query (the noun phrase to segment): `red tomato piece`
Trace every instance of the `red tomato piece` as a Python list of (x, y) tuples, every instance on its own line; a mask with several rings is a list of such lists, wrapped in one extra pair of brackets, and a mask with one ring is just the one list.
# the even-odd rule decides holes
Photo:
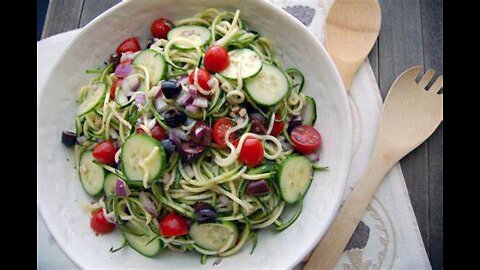
[(132, 37), (125, 40), (117, 47), (116, 52), (120, 57), (122, 53), (130, 52), (134, 52), (142, 50), (141, 49), (140, 45), (137, 39), (137, 38)]
[(104, 210), (100, 209), (93, 213), (93, 214), (90, 221), (90, 225), (91, 227), (95, 232), (103, 234), (112, 232), (115, 228), (115, 224), (110, 223), (104, 216), (102, 211)]
[(322, 140), (321, 135), (314, 127), (305, 125), (296, 126), (292, 131), (290, 136), (292, 141), (294, 144), (294, 148), (299, 152), (306, 155), (313, 153), (319, 149), (321, 145)]
[[(212, 138), (215, 143), (221, 148), (226, 148), (227, 146), (226, 147), (225, 137), (227, 130), (234, 126), (234, 123), (229, 119), (225, 117), (218, 119), (214, 124), (212, 130)], [(229, 139), (231, 142), (235, 141), (236, 137), (237, 137), (235, 133), (231, 133), (233, 134), (230, 134)]]
[[(210, 73), (206, 70), (202, 68), (198, 70), (197, 78), (198, 82), (198, 84), (205, 90), (210, 90), (210, 87), (208, 86), (208, 82), (211, 78), (211, 77)], [(192, 71), (189, 76), (189, 80), (190, 84), (194, 85), (194, 71)]]
[(99, 144), (95, 147), (93, 151), (93, 155), (98, 162), (105, 164), (114, 164), (115, 162), (115, 155), (117, 150), (112, 141), (106, 141)]
[(188, 226), (184, 217), (174, 212), (167, 214), (161, 221), (159, 225), (159, 230), (161, 235), (169, 237), (170, 236), (177, 236), (186, 235), (188, 232)]
[(210, 48), (209, 48), (205, 54), (204, 59), (205, 68), (209, 71), (214, 73), (224, 71), (222, 70), (226, 69), (229, 64), (229, 57), (228, 53), (226, 49), (220, 46), (214, 46)]

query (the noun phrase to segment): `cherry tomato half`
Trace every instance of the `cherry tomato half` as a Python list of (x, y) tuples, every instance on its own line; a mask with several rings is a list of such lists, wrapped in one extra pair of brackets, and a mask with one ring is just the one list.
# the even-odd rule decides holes
[(167, 135), (164, 129), (156, 123), (154, 127), (150, 130), (151, 136), (157, 140), (161, 141), (167, 138)]
[[(263, 162), (264, 156), (264, 149), (262, 143), (259, 139), (247, 137), (244, 142), (239, 155), (238, 160), (239, 160), (246, 165), (250, 167), (254, 167), (259, 165)], [(234, 144), (236, 148), (238, 144), (239, 140), (236, 140)]]
[[(225, 117), (218, 119), (214, 124), (212, 130), (212, 136), (213, 140), (218, 146), (222, 148), (226, 148), (227, 146), (226, 147), (225, 137), (227, 130), (234, 126), (234, 123), (229, 119)], [(235, 133), (231, 133), (229, 137), (229, 139), (231, 142), (235, 141), (236, 137), (237, 137)]]
[(169, 237), (170, 236), (177, 236), (186, 235), (188, 232), (188, 226), (184, 217), (174, 212), (167, 214), (161, 221), (159, 225), (159, 227), (160, 235)]
[[(210, 90), (210, 88), (208, 85), (208, 81), (209, 81), (211, 77), (210, 73), (206, 70), (202, 68), (200, 68), (197, 75), (198, 83), (204, 90)], [(194, 71), (192, 71), (189, 76), (189, 83), (193, 85), (194, 83)]]
[(152, 36), (154, 36), (156, 38), (163, 39), (167, 39), (168, 32), (170, 31), (172, 27), (170, 23), (166, 19), (162, 18), (158, 18), (153, 22), (151, 26), (151, 30)]
[(272, 130), (270, 134), (270, 135), (275, 136), (279, 135), (283, 131), (285, 124), (283, 121), (276, 121), (279, 120), (282, 118), (279, 114), (276, 114), (275, 117), (275, 119)]
[(205, 68), (209, 71), (214, 73), (224, 71), (222, 70), (226, 69), (229, 64), (229, 57), (228, 53), (226, 49), (220, 46), (214, 46), (210, 48), (209, 48), (205, 54), (204, 59)]
[(132, 37), (125, 40), (117, 47), (116, 52), (117, 54), (121, 56), (122, 53), (140, 51), (141, 49), (140, 45), (137, 39), (137, 38)]
[(100, 210), (95, 211), (92, 216), (90, 222), (90, 226), (95, 232), (103, 234), (111, 232), (115, 229), (115, 225), (107, 221), (108, 220), (104, 217), (102, 209), (98, 209)]
[(115, 98), (115, 91), (118, 86), (122, 81), (122, 79), (115, 79), (110, 89), (110, 96), (111, 100), (114, 100)]
[(105, 164), (114, 164), (115, 162), (115, 158), (116, 150), (117, 150), (112, 142), (113, 141), (106, 141), (99, 144), (95, 147), (93, 151), (93, 155), (98, 162)]
[(294, 148), (299, 152), (303, 154), (310, 154), (314, 152), (320, 148), (322, 139), (320, 134), (314, 127), (305, 125), (301, 125), (294, 128), (291, 133), (291, 139), (294, 144)]

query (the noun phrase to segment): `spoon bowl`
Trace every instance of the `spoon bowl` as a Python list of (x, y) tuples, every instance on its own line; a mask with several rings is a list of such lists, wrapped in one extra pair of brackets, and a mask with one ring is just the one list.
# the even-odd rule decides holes
[(381, 25), (381, 11), (377, 0), (336, 0), (330, 9), (326, 22), (326, 47), (337, 67), (339, 71), (346, 89), (350, 89), (353, 78), (358, 68), (371, 50), (379, 34)]

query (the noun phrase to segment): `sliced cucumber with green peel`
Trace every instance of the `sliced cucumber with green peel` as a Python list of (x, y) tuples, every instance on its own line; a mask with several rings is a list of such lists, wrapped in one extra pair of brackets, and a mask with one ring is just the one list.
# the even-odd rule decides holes
[(189, 234), (198, 246), (207, 250), (213, 251), (217, 251), (229, 244), (228, 249), (234, 246), (238, 237), (238, 229), (233, 223), (226, 221), (222, 223), (207, 223), (201, 224), (197, 223), (193, 223), (189, 230)]
[(113, 196), (115, 194), (115, 190), (116, 184), (118, 178), (115, 174), (111, 173), (109, 173), (105, 178), (103, 186), (104, 192), (107, 197)]
[(137, 55), (132, 63), (135, 65), (140, 65), (144, 66), (148, 70), (150, 78), (149, 79), (151, 86), (156, 85), (158, 82), (166, 77), (167, 69), (167, 65), (163, 55), (156, 51), (151, 49), (148, 49), (141, 52)]
[(123, 226), (122, 224), (122, 230), (127, 233), (137, 236), (142, 236), (148, 233), (148, 229), (145, 227), (143, 227), (131, 221), (127, 221)]
[(294, 203), (298, 201), (298, 199), (304, 195), (308, 189), (311, 183), (313, 175), (313, 171), (312, 164), (308, 158), (304, 156), (291, 156), (286, 159), (279, 165), (277, 174), (277, 178), (282, 198), (288, 203)]
[(259, 74), (252, 78), (246, 80), (245, 86), (247, 90), (248, 95), (257, 103), (262, 105), (269, 106), (274, 105), (281, 101), (287, 93), (289, 89), (288, 81), (284, 73), (279, 69), (273, 65), (264, 63), (262, 69)]
[(148, 182), (159, 178), (166, 168), (167, 162), (165, 151), (161, 143), (147, 134), (134, 134), (127, 138), (122, 147), (121, 158), (122, 166), (124, 174), (129, 181), (129, 182), (139, 181), (143, 181), (144, 175), (144, 168), (142, 168), (142, 163), (148, 171)]
[[(197, 46), (202, 47), (206, 45), (211, 39), (211, 33), (209, 29), (205, 27), (201, 26), (193, 25), (186, 25), (180, 26), (174, 28), (168, 32), (167, 38), (169, 41), (176, 38), (180, 38), (187, 39)], [(181, 49), (187, 50), (196, 48), (190, 44), (178, 42), (179, 43), (175, 43), (175, 47)]]
[(97, 83), (88, 89), (84, 100), (79, 106), (77, 110), (77, 116), (80, 116), (85, 114), (95, 109), (98, 105), (102, 103), (107, 88), (105, 84), (101, 83)]
[(305, 125), (314, 126), (317, 117), (316, 112), (316, 105), (315, 100), (311, 97), (306, 95), (305, 100), (305, 105), (303, 109), (302, 116), (302, 124)]
[(140, 236), (128, 233), (128, 232), (123, 231), (124, 236), (130, 246), (138, 252), (143, 255), (148, 257), (152, 257), (156, 255), (157, 255), (161, 248), (161, 246), (160, 239), (158, 238), (151, 241), (153, 237), (157, 237), (152, 234), (153, 235), (144, 235)]
[(81, 183), (86, 193), (93, 196), (97, 195), (102, 192), (104, 184), (105, 176), (105, 172), (103, 168), (93, 162), (95, 159), (92, 151), (87, 151), (82, 154), (80, 160), (79, 167), (79, 171)]
[(241, 78), (244, 79), (250, 78), (258, 74), (262, 69), (263, 64), (258, 54), (252, 50), (248, 49), (237, 49), (229, 52), (229, 64), (226, 69), (219, 74), (229, 79), (237, 79), (238, 75), (238, 70), (241, 66)]

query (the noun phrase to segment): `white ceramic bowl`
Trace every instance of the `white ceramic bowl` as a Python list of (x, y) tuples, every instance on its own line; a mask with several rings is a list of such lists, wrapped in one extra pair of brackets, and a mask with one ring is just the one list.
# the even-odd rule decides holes
[(74, 128), (74, 118), (77, 107), (75, 100), (79, 87), (90, 78), (83, 70), (98, 66), (105, 61), (123, 39), (132, 36), (139, 36), (144, 42), (149, 35), (149, 25), (156, 17), (166, 17), (175, 20), (189, 16), (207, 7), (232, 10), (240, 7), (242, 19), (246, 20), (251, 28), (272, 39), (278, 56), (285, 67), (295, 67), (304, 72), (306, 81), (305, 92), (316, 99), (318, 113), (316, 128), (323, 134), (323, 145), (321, 163), (330, 167), (329, 171), (316, 173), (312, 184), (304, 200), (304, 209), (297, 221), (288, 229), (278, 234), (267, 230), (260, 233), (257, 248), (250, 256), (251, 241), (238, 254), (224, 259), (215, 269), (281, 269), (292, 268), (302, 260), (320, 239), (330, 224), (340, 204), (344, 191), (350, 163), (352, 147), (351, 118), (346, 95), (339, 76), (324, 48), (302, 24), (289, 14), (267, 2), (238, 0), (175, 0), (153, 1), (136, 0), (121, 3), (103, 14), (87, 25), (66, 50), (55, 67), (39, 97), (37, 123), (37, 181), (38, 207), (51, 233), (64, 252), (81, 268), (204, 269), (212, 268), (213, 258), (202, 266), (197, 255), (192, 253), (182, 254), (164, 251), (155, 258), (145, 258), (128, 247), (112, 255), (108, 248), (121, 245), (122, 237), (118, 230), (114, 233), (98, 237), (90, 230), (88, 214), (82, 209), (82, 203), (93, 201), (83, 190), (74, 169), (72, 150), (61, 145), (60, 137), (62, 130)]

